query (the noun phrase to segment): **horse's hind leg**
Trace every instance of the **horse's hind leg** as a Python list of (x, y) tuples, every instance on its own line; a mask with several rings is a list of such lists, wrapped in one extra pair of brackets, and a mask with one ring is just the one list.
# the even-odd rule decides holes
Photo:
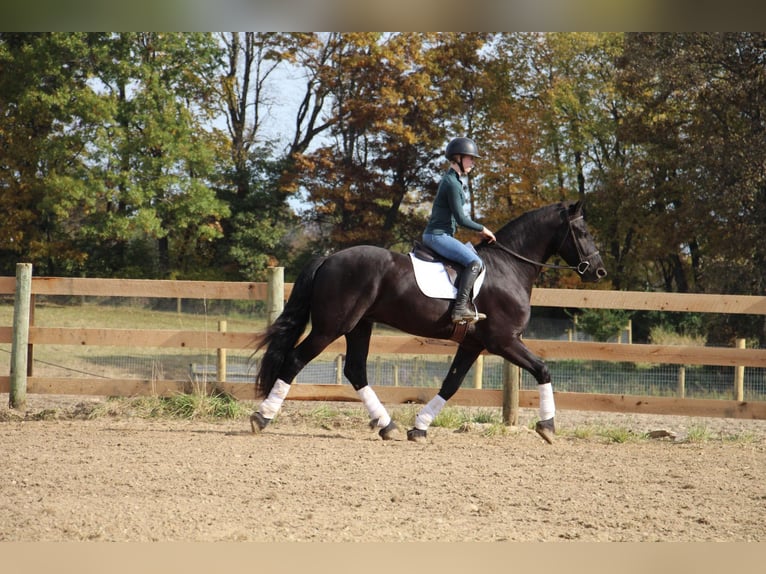
[(280, 409), (288, 393), (292, 382), (299, 372), (338, 336), (333, 333), (329, 334), (325, 333), (320, 334), (312, 330), (304, 340), (287, 354), (283, 365), (279, 371), (277, 380), (266, 398), (261, 404), (256, 412), (251, 415), (251, 428), (254, 433), (261, 431), (268, 425)]
[(372, 329), (372, 321), (362, 320), (346, 336), (347, 349), (344, 373), (356, 391), (367, 410), (371, 420), (370, 425), (372, 429), (379, 429), (379, 435), (385, 440), (392, 440), (397, 433), (398, 428), (372, 388), (368, 385), (367, 372), (367, 360)]

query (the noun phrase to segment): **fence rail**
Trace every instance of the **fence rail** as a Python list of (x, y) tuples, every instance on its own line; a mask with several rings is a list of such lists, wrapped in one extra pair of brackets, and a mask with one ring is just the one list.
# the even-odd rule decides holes
[[(11, 343), (13, 353), (10, 377), (0, 376), (0, 392), (10, 392), (12, 406), (23, 409), (26, 392), (120, 396), (190, 392), (194, 381), (118, 379), (35, 377), (25, 359), (31, 357), (34, 345), (53, 345), (243, 349), (254, 349), (261, 335), (254, 333), (177, 330), (40, 327), (33, 324), (35, 295), (134, 297), (223, 300), (265, 300), (271, 317), (289, 295), (292, 285), (282, 283), (280, 274), (273, 273), (274, 283), (243, 282), (171, 281), (38, 277), (31, 277), (31, 268), (22, 272), (20, 267), (16, 277), (0, 277), (0, 295), (15, 295), (14, 326), (0, 326), (0, 343)], [(568, 359), (688, 365), (720, 365), (736, 367), (766, 367), (766, 349), (758, 349), (577, 342), (525, 339), (529, 348), (544, 359)], [(532, 305), (549, 307), (649, 310), (766, 315), (766, 297), (554, 289), (537, 288), (532, 291)], [(631, 395), (601, 395), (585, 393), (555, 393), (560, 408), (766, 419), (766, 401), (744, 401), (735, 390), (735, 400), (693, 399)], [(369, 354), (452, 355), (456, 348), (454, 342), (407, 336), (373, 335)], [(290, 400), (359, 400), (351, 387), (334, 384), (300, 384), (290, 393)], [(508, 407), (509, 391), (462, 388), (451, 400), (453, 404)], [(381, 400), (394, 403), (427, 402), (435, 392), (433, 388), (378, 387)], [(253, 383), (231, 383), (216, 381), (211, 384), (241, 399), (253, 399), (255, 392)], [(515, 393), (514, 406), (537, 407), (537, 392), (521, 390)], [(330, 345), (326, 352), (343, 354), (346, 342), (339, 340)], [(30, 309), (25, 312), (21, 297), (27, 297)], [(23, 380), (23, 392), (14, 388)]]

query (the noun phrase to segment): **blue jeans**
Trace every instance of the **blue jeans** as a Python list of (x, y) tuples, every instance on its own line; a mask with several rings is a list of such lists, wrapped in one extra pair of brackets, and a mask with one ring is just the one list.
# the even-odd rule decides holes
[(466, 267), (472, 263), (477, 262), (483, 266), (481, 260), (473, 249), (448, 234), (422, 234), (423, 243), (441, 255)]

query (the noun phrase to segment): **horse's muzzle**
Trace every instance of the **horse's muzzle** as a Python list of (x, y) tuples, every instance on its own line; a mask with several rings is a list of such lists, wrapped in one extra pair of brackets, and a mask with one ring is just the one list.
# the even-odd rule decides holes
[(590, 261), (581, 261), (576, 268), (578, 273), (579, 273), (584, 281), (596, 282), (607, 276), (607, 271), (602, 265), (599, 257), (596, 267), (592, 267)]
[[(591, 263), (588, 261), (581, 261), (576, 268), (578, 273), (582, 276), (585, 276), (586, 272), (591, 271)], [(597, 281), (607, 276), (607, 272), (605, 268), (601, 266), (595, 267), (595, 280)]]

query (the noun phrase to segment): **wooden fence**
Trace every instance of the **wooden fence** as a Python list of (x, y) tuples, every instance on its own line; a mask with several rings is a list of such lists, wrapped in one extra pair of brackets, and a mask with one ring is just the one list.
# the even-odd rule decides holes
[[(31, 370), (34, 345), (53, 345), (253, 349), (260, 336), (256, 333), (207, 331), (42, 327), (34, 326), (34, 298), (38, 295), (64, 295), (267, 301), (269, 318), (276, 317), (292, 286), (282, 282), (281, 269), (273, 270), (269, 283), (181, 281), (31, 277), (31, 265), (19, 264), (16, 277), (0, 277), (0, 295), (14, 294), (14, 326), (0, 326), (0, 343), (12, 343), (10, 376), (0, 376), (0, 392), (9, 393), (12, 408), (25, 408), (26, 393), (42, 393), (114, 396), (156, 395), (168, 396), (178, 392), (192, 392), (192, 380), (99, 379), (91, 377), (36, 377)], [(720, 365), (736, 367), (766, 367), (766, 349), (756, 349), (558, 341), (526, 339), (528, 347), (545, 360), (568, 359), (689, 365)], [(532, 291), (532, 305), (548, 307), (618, 309), (766, 315), (766, 297), (555, 289), (538, 288)], [(735, 389), (735, 400), (689, 399), (680, 397), (556, 392), (557, 406), (565, 409), (766, 419), (766, 401), (742, 401), (741, 389)], [(518, 374), (508, 367), (503, 389), (460, 388), (450, 404), (476, 406), (503, 406), (505, 420), (512, 420), (512, 412), (519, 407), (537, 407), (537, 391), (518, 391)], [(369, 354), (452, 355), (455, 351), (455, 343), (410, 336), (374, 335)], [(293, 387), (289, 400), (357, 401), (358, 397), (350, 385), (304, 383)], [(384, 403), (425, 403), (436, 393), (434, 388), (378, 386), (376, 391)], [(214, 386), (242, 400), (253, 400), (254, 384), (217, 381)], [(339, 338), (325, 352), (344, 353), (345, 341)]]

